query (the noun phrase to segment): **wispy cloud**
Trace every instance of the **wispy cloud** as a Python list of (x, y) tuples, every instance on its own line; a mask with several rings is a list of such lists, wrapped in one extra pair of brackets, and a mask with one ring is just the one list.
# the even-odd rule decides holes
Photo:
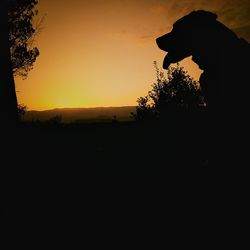
[(123, 31), (116, 31), (111, 34), (115, 39), (126, 40), (134, 40), (140, 43), (150, 43), (155, 40), (158, 36), (170, 31), (174, 22), (185, 15), (189, 14), (192, 11), (201, 9), (214, 12), (218, 15), (218, 20), (234, 31), (238, 36), (250, 41), (250, 0), (181, 0), (147, 0), (139, 1), (134, 3), (133, 7), (140, 11), (134, 15), (130, 14), (133, 21), (129, 20), (127, 25), (123, 27)]
[(172, 0), (165, 1), (163, 0), (158, 0), (156, 1), (152, 1), (152, 5), (154, 2), (156, 6), (152, 6), (152, 11), (157, 10), (155, 9), (161, 10), (162, 15), (165, 12), (166, 19), (172, 23), (176, 20), (194, 10), (202, 9), (214, 12), (218, 15), (218, 19), (222, 22), (227, 26), (236, 32), (239, 36), (243, 36), (246, 40), (250, 41), (249, 27), (250, 27), (250, 0), (209, 0), (211, 1), (205, 0), (178, 0), (180, 1)]

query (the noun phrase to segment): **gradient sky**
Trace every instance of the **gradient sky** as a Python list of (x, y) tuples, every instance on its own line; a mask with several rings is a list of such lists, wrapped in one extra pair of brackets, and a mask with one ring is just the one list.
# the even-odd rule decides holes
[[(250, 0), (135, 0), (93, 0), (89, 1), (79, 0), (40, 0), (38, 7), (40, 17), (46, 15), (42, 31), (36, 39), (36, 45), (39, 49), (41, 54), (26, 80), (16, 78), (16, 85), (19, 102), (27, 105), (29, 110), (33, 109), (40, 110), (55, 108), (74, 107), (116, 106), (135, 105), (138, 97), (146, 95), (155, 80), (155, 71), (153, 67), (153, 61), (157, 61), (158, 65), (161, 66), (165, 53), (159, 50), (154, 42), (156, 38), (170, 31), (175, 21), (193, 10), (202, 9), (213, 11), (219, 15), (219, 20), (232, 29), (240, 36), (250, 41)], [(198, 79), (201, 72), (198, 68), (189, 58), (184, 60), (182, 64), (185, 68), (194, 78)]]

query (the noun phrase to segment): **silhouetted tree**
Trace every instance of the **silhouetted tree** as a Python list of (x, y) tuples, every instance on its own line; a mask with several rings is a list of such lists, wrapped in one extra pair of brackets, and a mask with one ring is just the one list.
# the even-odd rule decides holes
[(40, 25), (43, 19), (42, 19), (35, 28), (32, 22), (33, 17), (38, 14), (38, 10), (34, 8), (38, 2), (38, 0), (18, 0), (12, 1), (12, 5), (10, 5), (9, 13), (10, 33), (10, 47), (12, 67), (14, 74), (24, 77), (27, 77), (28, 72), (32, 69), (34, 63), (39, 54), (39, 50), (35, 46), (33, 49), (33, 44), (35, 36), (40, 29)]
[(39, 0), (1, 0), (0, 5), (0, 82), (0, 99), (1, 115), (4, 121), (15, 123), (18, 119), (18, 107), (15, 86), (14, 75), (18, 75), (26, 77), (29, 70), (31, 70), (34, 63), (39, 53), (38, 49), (32, 47), (35, 31), (32, 22), (34, 16), (37, 15), (37, 11), (35, 7)]
[(170, 113), (175, 112), (193, 110), (205, 106), (204, 100), (198, 83), (195, 81), (187, 73), (178, 63), (176, 67), (169, 67), (167, 71), (167, 78), (165, 75), (158, 67), (156, 62), (154, 62), (157, 78), (156, 83), (154, 83), (151, 90), (146, 97), (140, 97), (137, 101), (138, 104), (134, 118), (139, 121), (143, 121), (150, 120), (166, 118)]

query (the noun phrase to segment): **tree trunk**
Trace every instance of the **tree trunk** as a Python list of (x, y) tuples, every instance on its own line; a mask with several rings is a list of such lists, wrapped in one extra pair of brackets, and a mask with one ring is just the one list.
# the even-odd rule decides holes
[(8, 9), (8, 1), (1, 1), (0, 6), (0, 120), (2, 124), (8, 124), (6, 125), (16, 124), (18, 120), (18, 108), (16, 93), (15, 88), (15, 84), (12, 67), (11, 60), (10, 52), (9, 35)]

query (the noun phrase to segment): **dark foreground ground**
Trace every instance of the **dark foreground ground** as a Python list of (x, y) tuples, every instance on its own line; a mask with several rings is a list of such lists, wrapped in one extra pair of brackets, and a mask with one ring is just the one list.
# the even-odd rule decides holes
[[(160, 246), (169, 249), (249, 249), (249, 196), (247, 163), (239, 159), (239, 156), (231, 157), (233, 150), (223, 153), (220, 144), (221, 140), (214, 140), (215, 136), (204, 132), (204, 123), (197, 124), (184, 119), (177, 122), (155, 123), (144, 125), (131, 122), (125, 123), (89, 124), (61, 126), (56, 124), (44, 125), (27, 123), (15, 129), (2, 129), (1, 168), (1, 219), (0, 224), (2, 249), (59, 249), (138, 248), (148, 247), (157, 250)], [(230, 143), (228, 139), (223, 145)]]

